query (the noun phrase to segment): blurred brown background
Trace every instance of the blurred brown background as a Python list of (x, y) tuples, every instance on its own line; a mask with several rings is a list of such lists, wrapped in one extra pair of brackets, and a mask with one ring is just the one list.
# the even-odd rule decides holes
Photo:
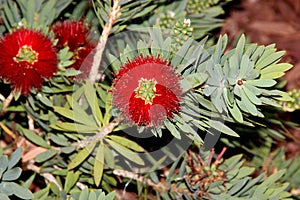
[(227, 33), (231, 40), (242, 32), (244, 32), (251, 42), (256, 42), (260, 44), (269, 44), (276, 43), (276, 47), (280, 50), (286, 50), (286, 54), (283, 61), (288, 62), (294, 65), (294, 68), (288, 72), (285, 78), (288, 80), (287, 89), (300, 88), (300, 0), (240, 0), (238, 4), (234, 3), (237, 0), (233, 0), (233, 6), (230, 6), (229, 13), (229, 17), (226, 19), (225, 24), (222, 29), (222, 33)]

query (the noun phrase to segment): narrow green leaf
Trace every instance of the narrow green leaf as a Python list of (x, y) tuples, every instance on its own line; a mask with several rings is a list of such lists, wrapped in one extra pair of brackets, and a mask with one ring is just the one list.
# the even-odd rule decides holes
[(67, 173), (66, 180), (64, 186), (64, 190), (67, 192), (69, 192), (71, 189), (76, 183), (79, 178), (79, 177), (81, 173), (82, 172), (78, 171), (74, 173), (74, 171), (70, 171)]
[(53, 106), (55, 112), (56, 112), (65, 117), (74, 121), (75, 120), (74, 117), (74, 112), (71, 110), (67, 108), (55, 106)]
[(278, 180), (285, 174), (287, 170), (285, 169), (283, 169), (273, 174), (266, 179), (263, 183), (263, 184), (267, 186), (271, 185), (271, 184), (276, 182)]
[(259, 59), (257, 63), (255, 64), (255, 68), (258, 69), (262, 69), (280, 60), (285, 53), (285, 51), (278, 51), (280, 52), (276, 52), (269, 55), (262, 59)]
[(22, 172), (21, 168), (20, 167), (16, 167), (11, 169), (10, 169), (3, 173), (2, 178), (3, 181), (13, 181), (17, 180), (20, 176)]
[(47, 1), (42, 7), (41, 11), (40, 12), (38, 20), (39, 24), (42, 22), (44, 22), (45, 18), (46, 20), (48, 16), (47, 17), (48, 12), (54, 8), (56, 1)]
[(252, 174), (255, 170), (255, 168), (253, 167), (249, 167), (245, 166), (247, 167), (243, 167), (240, 169), (238, 174), (235, 178), (239, 179), (242, 178), (246, 177)]
[(6, 17), (6, 20), (7, 18), (10, 24), (10, 26), (14, 25), (16, 23), (13, 18), (13, 15), (10, 8), (9, 9), (8, 4), (4, 4), (3, 6)]
[(32, 199), (33, 195), (30, 190), (15, 183), (10, 183), (12, 186), (14, 192), (14, 196), (15, 195), (20, 198), (23, 199)]
[(131, 161), (135, 163), (140, 165), (144, 165), (144, 161), (139, 157), (138, 153), (136, 153), (125, 147), (109, 139), (105, 140), (110, 144), (113, 149), (114, 149), (126, 158)]
[(52, 150), (48, 150), (46, 151), (41, 153), (35, 157), (35, 161), (38, 163), (44, 162), (45, 161), (55, 156), (58, 152), (58, 150), (56, 150), (50, 149)]
[(236, 132), (231, 129), (223, 123), (219, 121), (211, 120), (210, 118), (210, 120), (206, 122), (209, 126), (225, 134), (236, 137), (240, 137)]
[(240, 88), (242, 88), (246, 95), (253, 104), (260, 105), (262, 104), (261, 100), (246, 87), (248, 86), (243, 86)]
[(250, 64), (250, 60), (248, 56), (249, 55), (243, 55), (242, 58), (240, 65), (239, 79), (240, 77), (241, 79), (245, 77), (252, 68), (253, 70), (253, 65)]
[(69, 144), (68, 139), (60, 134), (58, 136), (52, 133), (50, 135), (50, 139), (55, 143), (61, 146), (68, 146)]
[(118, 58), (113, 55), (109, 53), (108, 54), (107, 56), (108, 58), (113, 71), (116, 72), (119, 70), (122, 64)]
[(89, 133), (96, 133), (99, 128), (96, 126), (90, 126), (79, 124), (65, 122), (63, 123), (57, 122), (59, 123), (51, 124), (50, 127), (57, 130), (60, 130), (68, 132), (72, 132)]
[(146, 56), (150, 55), (150, 53), (148, 47), (148, 46), (144, 41), (140, 40), (137, 42), (137, 47), (138, 53), (144, 55), (142, 56)]
[[(50, 182), (49, 185), (50, 188), (53, 193), (58, 196), (60, 195), (60, 190), (57, 185), (52, 182)], [(66, 177), (66, 174), (65, 175)]]
[(246, 83), (254, 86), (261, 87), (270, 87), (274, 86), (277, 82), (275, 80), (269, 79), (258, 79), (254, 80), (247, 80)]
[(227, 106), (228, 109), (235, 120), (240, 123), (243, 123), (243, 117), (241, 112), (236, 103), (235, 101), (232, 107), (231, 106)]
[(113, 169), (115, 166), (115, 161), (112, 150), (108, 147), (105, 145), (104, 144), (104, 149), (105, 157), (104, 155), (105, 161), (105, 162), (109, 168)]
[(149, 6), (143, 9), (139, 12), (136, 12), (138, 13), (133, 16), (133, 18), (136, 18), (141, 17), (152, 11), (157, 5), (151, 5), (153, 6)]
[(135, 142), (124, 137), (119, 136), (115, 135), (110, 135), (107, 137), (114, 141), (120, 144), (121, 145), (138, 152), (144, 152), (144, 148), (139, 145)]
[(251, 114), (255, 116), (257, 116), (258, 112), (257, 108), (256, 107), (249, 99), (245, 93), (244, 90), (240, 89), (241, 99), (241, 100), (247, 109), (248, 110), (243, 110), (247, 112), (247, 111)]
[(284, 76), (285, 73), (283, 72), (273, 72), (271, 73), (267, 73), (261, 74), (260, 79), (276, 79), (281, 77)]
[(104, 121), (104, 124), (108, 124), (112, 116), (110, 112), (111, 112), (112, 106), (112, 102), (111, 104), (112, 98), (112, 93), (108, 93), (106, 96), (105, 105), (105, 113), (103, 121)]
[(69, 154), (73, 152), (73, 150), (74, 152), (76, 148), (73, 146), (69, 146), (67, 147), (62, 147), (61, 149), (62, 153), (67, 154)]
[(27, 20), (29, 25), (32, 26), (33, 26), (34, 21), (35, 9), (35, 0), (28, 0), (27, 3), (26, 10), (27, 8), (25, 15), (26, 13), (26, 18)]
[(37, 134), (30, 130), (26, 129), (22, 129), (22, 131), (25, 137), (30, 141), (40, 146), (47, 148), (51, 148), (51, 146), (41, 137), (37, 135)]
[(157, 176), (156, 172), (152, 172), (154, 171), (150, 172), (150, 177), (152, 181), (156, 184), (160, 183), (159, 182), (158, 176)]
[(98, 141), (97, 140), (93, 140), (90, 144), (87, 145), (84, 149), (80, 150), (76, 156), (72, 159), (70, 164), (68, 166), (68, 170), (70, 170), (76, 167), (82, 163), (93, 151)]
[(175, 138), (180, 139), (181, 139), (181, 135), (180, 133), (174, 124), (168, 120), (166, 120), (165, 119), (164, 124), (166, 127), (171, 133)]
[(276, 72), (283, 72), (287, 71), (293, 67), (294, 66), (288, 63), (281, 63), (277, 64), (271, 65), (261, 70), (261, 74), (263, 75), (264, 74)]
[(10, 200), (8, 196), (6, 194), (2, 193), (0, 193), (0, 199), (3, 200)]
[(102, 178), (104, 166), (104, 158), (105, 154), (104, 149), (104, 145), (103, 140), (101, 140), (96, 155), (94, 163), (93, 172), (94, 170), (94, 180), (97, 187), (99, 186)]
[(11, 153), (11, 155), (8, 162), (8, 169), (10, 169), (16, 165), (20, 160), (22, 156), (22, 147), (20, 147), (16, 149), (12, 155)]
[(114, 200), (115, 198), (115, 191), (113, 191), (111, 192), (106, 195), (106, 199), (104, 200)]
[(245, 45), (245, 41), (246, 39), (244, 34), (243, 33), (240, 37), (236, 46), (235, 53), (236, 54), (239, 61), (240, 63), (242, 59), (242, 55), (244, 51)]
[(36, 179), (36, 173), (33, 173), (22, 185), (27, 188), (29, 188), (33, 183), (35, 179), (36, 181), (35, 177)]
[(103, 118), (102, 113), (100, 109), (96, 93), (96, 91), (92, 84), (88, 81), (87, 81), (84, 87), (85, 89), (85, 95), (91, 109), (93, 114), (93, 116), (95, 119), (95, 120), (99, 126), (100, 128), (104, 122), (103, 123)]
[(38, 93), (36, 96), (39, 101), (40, 101), (45, 105), (49, 107), (53, 107), (53, 104), (44, 94)]
[(89, 126), (93, 126), (93, 127), (97, 126), (97, 124), (95, 120), (94, 121), (93, 117), (89, 116), (86, 111), (82, 108), (80, 104), (75, 101), (73, 101), (72, 104), (73, 104), (72, 106), (74, 113), (73, 111), (74, 115), (74, 120), (81, 123), (86, 125)]
[(87, 200), (89, 195), (89, 191), (88, 188), (84, 188), (81, 192), (79, 196), (79, 200)]
[(34, 193), (33, 198), (35, 200), (46, 200), (49, 195), (50, 190), (50, 186), (48, 184), (48, 186)]
[(233, 195), (235, 194), (243, 188), (243, 186), (245, 186), (249, 179), (249, 177), (245, 177), (244, 179), (240, 180), (231, 188), (230, 189), (228, 192), (228, 194)]
[(0, 155), (0, 170), (1, 168), (4, 172), (8, 167), (8, 165), (9, 165), (7, 156), (2, 155), (1, 157)]

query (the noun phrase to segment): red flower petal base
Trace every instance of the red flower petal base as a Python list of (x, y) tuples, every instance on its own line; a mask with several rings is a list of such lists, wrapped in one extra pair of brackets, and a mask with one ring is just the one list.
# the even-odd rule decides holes
[(40, 32), (35, 30), (25, 29), (22, 28), (15, 31), (10, 34), (6, 34), (4, 38), (0, 40), (0, 76), (12, 84), (14, 88), (20, 90), (23, 95), (29, 94), (32, 88), (40, 89), (43, 82), (43, 78), (51, 78), (57, 70), (57, 56), (56, 51), (52, 44), (52, 41)]
[(180, 103), (182, 92), (180, 85), (180, 79), (173, 68), (165, 61), (160, 58), (155, 58), (151, 56), (146, 57), (140, 56), (125, 64), (116, 75), (113, 86), (113, 105), (119, 109), (128, 121), (139, 126), (160, 126), (166, 118), (170, 119), (173, 117), (173, 113), (177, 113), (180, 109)]

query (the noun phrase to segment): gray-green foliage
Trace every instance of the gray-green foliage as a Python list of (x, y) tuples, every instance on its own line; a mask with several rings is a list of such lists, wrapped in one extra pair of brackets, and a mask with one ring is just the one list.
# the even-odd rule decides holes
[[(222, 123), (222, 119), (233, 124), (250, 125), (256, 137), (264, 137), (267, 131), (274, 134), (274, 130), (268, 127), (252, 128), (255, 124), (249, 119), (258, 121), (266, 116), (263, 111), (266, 106), (280, 107), (279, 101), (289, 101), (288, 94), (275, 88), (277, 82), (291, 66), (285, 63), (277, 64), (284, 52), (277, 52), (274, 45), (264, 46), (248, 43), (243, 35), (234, 49), (229, 50), (227, 46), (227, 36), (221, 36), (216, 45), (208, 44), (207, 37), (197, 42), (193, 39), (201, 39), (211, 30), (222, 25), (222, 20), (215, 18), (224, 11), (216, 1), (205, 1), (207, 9), (201, 10), (201, 13), (191, 13), (187, 5), (187, 1), (178, 1), (168, 4), (164, 1), (150, 1), (142, 0), (136, 1), (120, 0), (121, 14), (117, 19), (112, 31), (113, 35), (126, 29), (139, 30), (123, 37), (113, 39), (115, 43), (107, 45), (102, 65), (106, 67), (106, 80), (94, 85), (83, 81), (76, 84), (73, 78), (79, 72), (70, 68), (72, 55), (67, 47), (58, 53), (60, 70), (55, 77), (45, 84), (40, 92), (35, 92), (27, 97), (27, 103), (9, 107), (7, 111), (17, 113), (24, 121), (16, 125), (17, 131), (29, 141), (40, 147), (47, 148), (44, 152), (36, 156), (34, 161), (41, 169), (38, 173), (51, 173), (56, 183), (52, 182), (34, 194), (34, 199), (96, 199), (114, 199), (114, 192), (109, 193), (105, 198), (104, 191), (93, 189), (99, 187), (108, 193), (117, 187), (117, 179), (113, 174), (113, 169), (117, 168), (122, 169), (121, 161), (125, 161), (128, 167), (142, 166), (150, 160), (153, 165), (150, 171), (156, 170), (167, 156), (174, 156), (170, 150), (164, 149), (166, 155), (159, 159), (141, 158), (140, 153), (146, 153), (145, 149), (137, 142), (120, 135), (119, 131), (129, 127), (125, 124), (120, 124), (112, 128), (111, 132), (105, 132), (107, 127), (118, 116), (111, 104), (112, 96), (110, 92), (112, 77), (112, 72), (116, 73), (123, 63), (141, 54), (145, 56), (152, 55), (167, 60), (182, 78), (183, 101), (181, 111), (170, 120), (165, 120), (164, 126), (151, 130), (154, 136), (161, 136), (167, 132), (179, 140), (185, 135), (198, 144), (203, 144), (204, 133), (214, 135), (213, 129), (229, 135), (225, 143), (234, 147), (244, 145), (243, 137), (239, 142), (233, 141), (232, 136), (238, 137), (244, 130)], [(239, 155), (214, 165), (208, 163), (204, 166), (198, 165), (197, 169), (187, 164), (188, 157), (180, 158), (172, 165), (166, 178), (165, 191), (156, 190), (157, 197), (163, 199), (179, 199), (183, 196), (187, 199), (198, 199), (201, 192), (201, 197), (209, 199), (268, 199), (285, 198), (289, 196), (286, 183), (278, 183), (289, 181), (292, 173), (297, 173), (297, 158), (292, 164), (286, 163), (279, 167), (280, 171), (268, 177), (263, 173), (256, 177), (252, 177), (254, 168), (246, 167)], [(57, 18), (71, 1), (0, 0), (0, 14), (5, 26), (1, 26), (0, 32), (9, 31), (23, 23), (29, 23), (25, 26), (46, 29)], [(17, 184), (21, 171), (20, 167), (15, 167), (21, 156), (20, 148), (9, 159), (3, 154), (0, 158), (0, 199), (6, 199), (13, 194), (24, 199), (31, 199), (29, 190)], [(93, 5), (101, 27), (108, 21), (110, 10), (113, 4), (112, 0), (94, 0)], [(79, 19), (85, 11), (89, 17), (89, 21), (95, 23), (95, 17), (84, 1), (77, 3), (73, 12), (69, 12), (65, 17)], [(193, 185), (188, 181), (195, 181), (193, 172), (196, 169), (212, 180), (205, 185), (197, 184)], [(39, 136), (28, 128), (26, 115), (30, 116), (39, 132)], [(160, 175), (153, 171), (149, 176), (154, 183), (160, 183)], [(187, 17), (192, 21), (188, 31), (182, 25)], [(170, 29), (175, 34), (166, 35), (160, 28)], [(144, 20), (142, 24), (131, 24), (132, 19)], [(140, 195), (144, 184), (138, 182), (138, 191)], [(209, 162), (208, 155), (202, 152), (204, 162)], [(137, 42), (132, 40), (132, 36), (142, 35)], [(297, 185), (298, 181), (292, 178), (292, 184)], [(154, 28), (145, 30), (146, 26), (154, 26)], [(285, 174), (285, 167), (290, 167)], [(181, 40), (175, 41), (179, 35)], [(4, 119), (5, 124), (10, 119)], [(140, 127), (141, 132), (146, 127)], [(30, 181), (36, 176), (32, 175)], [(199, 160), (194, 161), (199, 164)]]
[[(197, 12), (193, 13), (189, 12), (189, 1), (185, 0), (182, 1), (174, 1), (168, 4), (163, 4), (155, 9), (154, 13), (152, 12), (149, 20), (145, 20), (142, 25), (134, 24), (129, 25), (128, 27), (130, 30), (145, 31), (144, 27), (147, 27), (159, 25), (163, 30), (170, 34), (169, 30), (172, 30), (176, 22), (182, 23), (186, 19), (191, 19), (191, 24), (194, 30), (191, 38), (198, 39), (205, 37), (210, 31), (222, 26), (223, 20), (217, 17), (224, 13), (221, 4), (214, 4), (201, 12)], [(201, 3), (200, 0), (197, 4)]]
[(32, 199), (32, 195), (31, 191), (27, 188), (19, 184), (18, 181), (21, 175), (22, 171), (21, 167), (16, 166), (20, 161), (22, 154), (22, 148), (18, 148), (9, 158), (5, 155), (0, 155), (0, 199), (3, 200), (9, 200), (11, 196), (15, 196), (21, 199)]
[(249, 114), (253, 116), (264, 117), (260, 110), (262, 105), (280, 106), (276, 100), (288, 101), (290, 98), (287, 93), (278, 90), (273, 87), (277, 82), (276, 80), (284, 75), (284, 72), (290, 69), (292, 65), (285, 63), (278, 64), (284, 53), (283, 51), (276, 52), (274, 45), (264, 46), (259, 46), (255, 44), (245, 44), (245, 36), (241, 36), (237, 44), (236, 48), (232, 49), (228, 53), (224, 53), (226, 48), (227, 40), (226, 36), (220, 38), (216, 46), (212, 50), (214, 53), (206, 65), (204, 70), (207, 70), (209, 76), (202, 91), (205, 95), (210, 97), (212, 102), (220, 113), (224, 112), (231, 115), (235, 120), (241, 123), (243, 122), (243, 112), (245, 117)]
[(58, 0), (60, 1), (55, 0), (51, 1), (35, 0), (20, 0), (14, 1), (6, 0), (2, 0), (3, 7), (0, 11), (0, 15), (3, 16), (3, 21), (6, 28), (11, 32), (12, 28), (23, 26), (28, 27), (33, 27), (39, 29), (45, 30), (59, 15), (73, 0)]
[[(225, 160), (218, 158), (215, 154), (212, 158), (213, 153), (208, 151), (201, 151), (198, 153), (190, 153), (183, 158), (185, 159), (179, 159), (172, 165), (164, 183), (158, 186), (162, 192), (156, 194), (158, 199), (182, 199), (182, 198), (191, 200), (196, 199), (216, 199), (220, 200), (227, 199), (233, 199), (240, 200), (249, 199), (253, 200), (258, 199), (262, 200), (273, 199), (283, 199), (288, 200), (291, 196), (290, 192), (285, 191), (289, 188), (289, 183), (280, 181), (286, 173), (286, 170), (281, 170), (269, 176), (266, 175), (266, 173), (262, 173), (252, 178), (255, 168), (246, 166), (244, 161), (242, 159), (242, 155), (237, 155)], [(151, 178), (153, 182), (156, 179)], [(153, 175), (150, 177), (154, 177), (157, 175)], [(175, 169), (179, 169), (176, 172)]]

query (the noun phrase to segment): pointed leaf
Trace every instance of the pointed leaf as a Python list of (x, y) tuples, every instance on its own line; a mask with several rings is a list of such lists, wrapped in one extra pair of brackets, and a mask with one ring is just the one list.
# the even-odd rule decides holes
[(253, 104), (260, 105), (262, 104), (261, 100), (246, 87), (248, 86), (242, 86), (241, 88), (243, 89), (246, 95)]
[(115, 135), (110, 135), (107, 137), (114, 141), (120, 144), (121, 145), (138, 152), (144, 152), (144, 148), (139, 145), (135, 142), (124, 137), (119, 136)]
[(14, 195), (15, 195), (20, 198), (23, 199), (32, 199), (33, 195), (30, 190), (15, 183), (11, 183), (14, 193)]
[(3, 173), (2, 180), (5, 181), (13, 181), (17, 180), (20, 176), (22, 172), (21, 168), (20, 167), (16, 167), (11, 169), (10, 169)]
[(109, 139), (105, 140), (110, 144), (113, 149), (114, 149), (126, 158), (131, 161), (135, 163), (140, 165), (144, 165), (144, 161), (142, 160), (138, 154), (123, 146)]
[(64, 190), (67, 192), (69, 192), (74, 185), (75, 185), (79, 178), (79, 176), (81, 173), (82, 172), (78, 171), (74, 173), (74, 171), (70, 171), (67, 173), (66, 180), (64, 186)]
[(103, 120), (102, 112), (101, 112), (98, 101), (95, 88), (93, 86), (89, 81), (87, 81), (84, 87), (85, 91), (85, 95), (93, 114), (93, 116), (95, 119), (100, 128), (102, 126)]
[(22, 129), (22, 131), (26, 138), (32, 142), (40, 146), (47, 148), (51, 148), (51, 146), (41, 137), (37, 135), (37, 134), (30, 130), (26, 129)]
[(56, 150), (50, 149), (52, 150), (48, 150), (46, 151), (41, 153), (35, 157), (35, 161), (38, 163), (44, 162), (45, 161), (55, 156), (58, 152), (58, 150)]
[(274, 86), (277, 82), (275, 80), (269, 79), (258, 79), (254, 80), (247, 80), (246, 83), (254, 86), (261, 87), (270, 87)]
[(206, 122), (209, 126), (225, 134), (236, 137), (240, 137), (236, 132), (231, 129), (223, 123), (219, 121), (211, 120), (210, 120)]
[(79, 151), (77, 155), (73, 158), (71, 162), (68, 166), (68, 170), (70, 170), (76, 167), (82, 163), (93, 151), (98, 141), (96, 140), (94, 140), (83, 149)]
[(168, 120), (166, 120), (165, 119), (164, 124), (166, 127), (171, 133), (175, 138), (180, 139), (181, 139), (181, 135), (180, 133), (174, 124)]
[(22, 155), (22, 147), (19, 147), (19, 148), (15, 150), (13, 154), (12, 153), (9, 159), (8, 166), (9, 170), (10, 169), (16, 165), (20, 160)]
[(96, 186), (99, 186), (102, 178), (104, 166), (104, 158), (105, 154), (104, 149), (104, 145), (103, 140), (101, 140), (96, 155), (94, 163), (93, 172), (94, 170), (94, 179)]

